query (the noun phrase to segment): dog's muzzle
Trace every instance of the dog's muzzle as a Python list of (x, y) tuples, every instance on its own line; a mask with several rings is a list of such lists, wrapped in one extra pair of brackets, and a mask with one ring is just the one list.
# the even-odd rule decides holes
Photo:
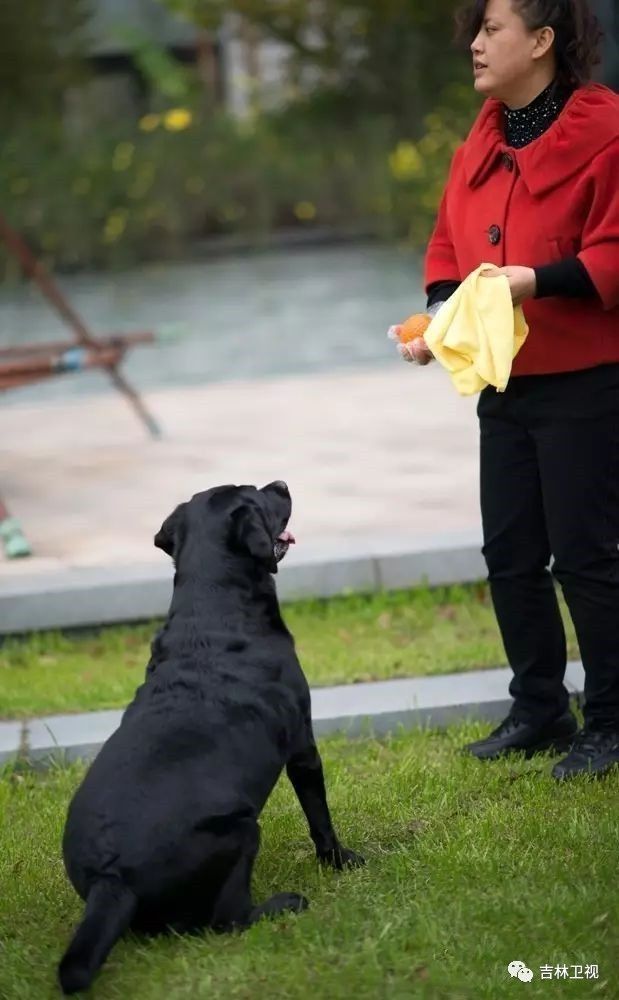
[(287, 552), (290, 545), (295, 543), (295, 537), (290, 531), (284, 530), (276, 537), (274, 544), (274, 554), (276, 562), (280, 562)]

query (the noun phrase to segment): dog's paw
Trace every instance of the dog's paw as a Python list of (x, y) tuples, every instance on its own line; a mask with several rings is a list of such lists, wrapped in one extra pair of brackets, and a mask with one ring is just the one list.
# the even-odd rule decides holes
[(309, 906), (309, 902), (307, 898), (301, 894), (284, 892), (272, 897), (271, 902), (277, 912), (293, 912), (298, 913), (306, 910)]
[(365, 865), (365, 857), (352, 850), (339, 845), (329, 851), (318, 855), (321, 864), (330, 866), (336, 870), (342, 870), (345, 868), (353, 868)]
[(255, 907), (252, 912), (250, 922), (253, 923), (262, 918), (274, 918), (286, 913), (299, 913), (307, 909), (309, 905), (307, 898), (297, 893), (290, 893), (284, 892), (273, 896), (265, 902)]

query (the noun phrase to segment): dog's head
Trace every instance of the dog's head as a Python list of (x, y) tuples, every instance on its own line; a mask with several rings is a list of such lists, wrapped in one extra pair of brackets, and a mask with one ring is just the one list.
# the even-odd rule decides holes
[(248, 556), (272, 573), (277, 572), (277, 566), (295, 539), (287, 527), (291, 512), (291, 498), (286, 482), (277, 480), (259, 489), (254, 486), (220, 486), (194, 495), (191, 500), (179, 505), (164, 522), (154, 539), (154, 544), (172, 557), (177, 565), (182, 553), (188, 549), (194, 550), (205, 544), (225, 550), (231, 554)]

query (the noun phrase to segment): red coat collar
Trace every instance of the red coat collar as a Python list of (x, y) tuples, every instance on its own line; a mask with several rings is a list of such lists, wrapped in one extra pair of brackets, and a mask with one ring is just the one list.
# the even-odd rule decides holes
[(521, 149), (515, 150), (507, 146), (502, 129), (501, 101), (490, 99), (485, 102), (463, 147), (463, 166), (468, 185), (473, 188), (480, 186), (495, 166), (499, 157), (509, 149), (516, 160), (523, 180), (532, 195), (539, 195), (564, 182), (587, 165), (593, 157), (619, 136), (619, 95), (601, 84), (589, 84), (574, 91), (554, 123), (540, 137)]

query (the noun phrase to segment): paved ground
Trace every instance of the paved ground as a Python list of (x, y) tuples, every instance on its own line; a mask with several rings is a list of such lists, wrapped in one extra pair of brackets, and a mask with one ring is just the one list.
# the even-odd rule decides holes
[[(472, 719), (496, 722), (506, 715), (511, 705), (508, 688), (512, 674), (508, 668), (439, 676), (392, 680), (312, 689), (312, 716), (314, 731), (318, 737), (341, 730), (352, 736), (371, 730), (378, 735), (397, 730), (401, 726), (408, 728), (430, 725), (440, 727)], [(122, 712), (114, 710), (54, 716), (20, 722), (0, 722), (0, 766), (24, 751), (32, 761), (48, 762), (60, 753), (69, 759), (92, 758), (120, 724)], [(582, 693), (585, 680), (581, 662), (567, 664), (566, 685), (571, 694)]]
[(61, 567), (146, 563), (163, 558), (152, 544), (152, 536), (174, 505), (197, 491), (219, 483), (287, 480), (293, 496), (293, 528), (300, 546), (325, 549), (331, 544), (359, 546), (363, 539), (408, 545), (432, 536), (479, 528), (476, 400), (460, 398), (439, 366), (417, 369), (394, 358), (394, 367), (219, 384), (150, 392), (146, 400), (166, 431), (163, 441), (150, 441), (126, 403), (116, 394), (93, 395), (64, 402), (15, 405), (0, 410), (0, 492), (23, 526), (36, 552), (32, 559), (9, 563), (0, 556), (1, 577)]

